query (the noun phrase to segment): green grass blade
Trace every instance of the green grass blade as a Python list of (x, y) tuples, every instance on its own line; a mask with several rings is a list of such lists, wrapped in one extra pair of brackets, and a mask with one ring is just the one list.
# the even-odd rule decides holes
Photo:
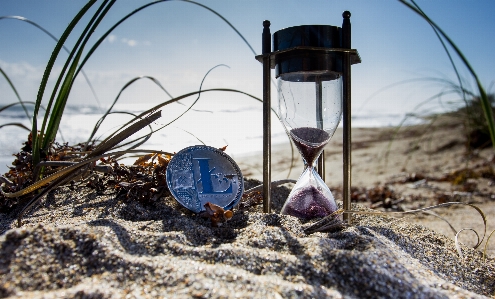
[(186, 2), (200, 6), (210, 11), (216, 15), (220, 18), (232, 28), (239, 36), (245, 43), (250, 49), (254, 55), (257, 55), (255, 51), (251, 45), (250, 44), (238, 30), (225, 18), (220, 14), (214, 10), (210, 8), (209, 7), (194, 1), (188, 0), (177, 0), (180, 1)]
[[(32, 128), (33, 148), (33, 163), (36, 164), (40, 161), (40, 155), (41, 143), (43, 136), (41, 133), (38, 139), (37, 117), (39, 110), (50, 74), (52, 70), (57, 57), (63, 45), (74, 28), (79, 21), (84, 15), (91, 7), (97, 0), (90, 0), (78, 13), (69, 24), (65, 30), (61, 37), (57, 43), (52, 53), (46, 68), (45, 69), (38, 92), (37, 97), (35, 108), (33, 114), (33, 124)], [(51, 108), (47, 108), (45, 115), (49, 114)]]
[[(50, 143), (54, 141), (66, 103), (76, 75), (75, 74), (82, 53), (86, 44), (98, 25), (115, 2), (115, 0), (109, 2), (105, 0), (90, 20), (80, 36), (74, 48), (66, 62), (57, 82), (56, 87), (53, 92), (49, 104), (50, 107), (57, 92), (58, 86), (63, 77), (68, 66), (70, 63), (69, 71), (63, 80), (64, 81), (54, 104), (53, 112), (46, 128), (46, 133), (44, 129), (48, 118), (48, 114), (45, 115), (41, 132), (45, 134), (46, 136), (41, 144), (41, 149), (46, 152)], [(73, 60), (72, 58), (75, 52), (75, 57)]]
[(86, 142), (87, 146), (89, 144), (95, 135), (99, 127), (104, 120), (111, 111), (119, 99), (124, 90), (125, 90), (131, 85), (139, 80), (144, 79), (148, 79), (152, 81), (154, 83), (161, 89), (171, 98), (173, 98), (173, 97), (163, 86), (156, 78), (149, 76), (141, 76), (134, 78), (129, 81), (122, 87), (117, 96), (109, 108), (102, 117), (103, 118), (100, 118), (95, 126), (93, 131)]
[(83, 67), (87, 61), (99, 46), (113, 30), (130, 17), (140, 11), (152, 5), (167, 1), (171, 1), (169, 0), (162, 0), (146, 4), (136, 9), (127, 15), (125, 16), (116, 23), (100, 37), (90, 49), (87, 54), (82, 61), (78, 70), (76, 73), (76, 76)]
[[(232, 89), (218, 88), (213, 89), (207, 89), (200, 91), (191, 92), (170, 100), (157, 105), (145, 111), (137, 116), (139, 118), (165, 106), (183, 99), (200, 93), (211, 92), (211, 91), (230, 92), (239, 93), (245, 95), (254, 99), (260, 102), (263, 102), (260, 98), (242, 91)], [(173, 122), (169, 122), (150, 133), (137, 139), (132, 141), (133, 142), (138, 141), (136, 140), (142, 139), (166, 127)], [(133, 121), (130, 121), (123, 126), (126, 126)], [(271, 110), (275, 113), (273, 109)]]
[[(21, 104), (17, 102), (16, 103), (12, 103), (2, 107), (0, 107), (0, 112), (1, 112), (9, 108)], [(30, 101), (23, 101), (24, 105), (29, 104), (34, 106), (37, 103)], [(40, 105), (40, 108), (45, 111), (46, 111), (46, 108), (42, 105)]]
[(492, 106), (482, 85), (476, 73), (462, 52), (457, 46), (444, 31), (425, 14), (420, 10), (406, 1), (404, 0), (398, 0), (402, 3), (418, 14), (440, 33), (441, 35), (449, 44), (454, 50), (471, 74), (475, 80), (478, 88), (481, 103), (487, 125), (492, 143), (493, 148), (495, 149), (495, 122), (493, 114)]
[[(384, 157), (386, 166), (387, 165), (389, 156), (391, 149), (392, 144), (398, 136), (399, 131), (405, 124), (407, 120), (411, 117), (420, 117), (417, 115), (412, 113), (408, 113), (394, 129), (393, 133), (391, 135)], [(431, 96), (425, 100), (416, 105), (413, 109), (413, 112), (417, 110), (422, 106), (428, 103), (432, 100), (440, 97), (447, 94), (455, 94), (459, 92), (456, 90), (452, 90), (448, 91), (442, 91)], [(426, 128), (419, 138), (431, 131), (428, 128), (434, 124), (430, 122), (427, 129)]]
[(0, 129), (7, 126), (15, 126), (28, 130), (26, 131), (30, 131), (30, 128), (26, 127), (24, 124), (20, 123), (8, 123), (0, 125)]
[(161, 110), (153, 113), (146, 117), (134, 122), (129, 126), (111, 138), (106, 140), (106, 141), (99, 144), (87, 157), (92, 157), (97, 156), (103, 154), (114, 147), (121, 142), (144, 127), (149, 125), (156, 120), (161, 117)]
[(188, 134), (192, 136), (201, 143), (201, 144), (206, 145), (204, 142), (195, 135), (192, 133), (186, 130), (182, 129), (181, 130)]
[(190, 111), (195, 104), (199, 101), (201, 94), (201, 92), (204, 81), (210, 72), (216, 68), (221, 66), (228, 67), (227, 65), (221, 64), (213, 67), (205, 74), (200, 84), (198, 96), (194, 102), (182, 113), (176, 118), (167, 124), (168, 125), (174, 122), (180, 118), (184, 115), (189, 111)]
[[(454, 62), (451, 54), (440, 35), (438, 31), (435, 27), (430, 24), (433, 30), (445, 51), (453, 68), (457, 78), (461, 90), (463, 90), (464, 89), (462, 80), (460, 75)], [(412, 0), (411, 1), (417, 9), (421, 12), (423, 16), (427, 16), (426, 15), (416, 2)], [(463, 99), (466, 105), (468, 104), (465, 93), (462, 93)]]
[[(127, 114), (133, 116), (135, 120), (136, 118), (136, 114), (130, 112), (122, 111), (111, 111), (113, 112), (109, 112), (109, 114)], [(98, 130), (105, 118), (101, 117), (103, 118), (100, 118), (95, 126), (93, 131), (92, 134), (94, 136), (97, 130)], [(151, 136), (152, 135), (148, 135), (148, 138), (145, 138), (145, 140), (136, 145), (136, 147), (146, 142)], [(96, 142), (97, 140), (91, 138), (86, 145), (86, 148), (83, 150), (87, 150), (87, 146), (88, 146), (91, 139), (93, 139), (93, 142)], [(153, 128), (149, 124), (150, 131), (153, 132)], [(131, 141), (132, 144), (135, 141)], [(127, 143), (122, 146), (129, 144)]]
[(42, 149), (46, 150), (51, 143), (55, 138), (62, 116), (72, 85), (74, 76), (81, 54), (80, 51), (77, 56), (73, 62), (65, 79), (63, 83), (54, 106), (45, 133), (45, 137), (42, 144)]
[[(188, 112), (198, 101), (200, 97), (201, 93), (202, 86), (204, 82), (204, 81), (210, 72), (216, 68), (222, 66), (228, 67), (228, 66), (221, 64), (215, 66), (209, 70), (208, 71), (204, 76), (200, 84), (200, 85), (197, 98), (196, 99), (186, 110), (177, 117), (170, 122), (165, 125), (166, 126), (174, 122)], [(152, 132), (148, 135), (146, 135), (146, 138), (149, 138), (153, 132)], [(118, 129), (114, 134), (119, 131)], [(107, 138), (111, 138), (112, 135)], [(129, 83), (135, 82), (131, 80), (132, 82)]]
[(24, 104), (24, 103), (21, 98), (14, 85), (11, 81), (7, 74), (4, 72), (2, 68), (0, 68), (0, 71), (8, 83), (15, 94), (26, 115), (29, 120), (31, 120), (31, 118), (27, 109)]
[(483, 262), (487, 261), (486, 260), (487, 255), (486, 254), (489, 242), (492, 236), (494, 235), (495, 231), (494, 229), (489, 235), (486, 241), (483, 252)]

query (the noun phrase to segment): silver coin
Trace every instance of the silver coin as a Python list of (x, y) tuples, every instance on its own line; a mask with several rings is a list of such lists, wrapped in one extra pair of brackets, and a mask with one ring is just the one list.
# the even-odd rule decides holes
[(240, 201), (243, 191), (243, 179), (242, 174), (238, 166), (233, 159), (222, 151), (212, 147), (199, 145), (185, 148), (174, 155), (168, 165), (166, 172), (167, 184), (170, 191), (177, 201), (190, 210), (197, 213), (205, 210), (204, 205), (208, 202), (218, 205), (226, 210), (231, 209)]

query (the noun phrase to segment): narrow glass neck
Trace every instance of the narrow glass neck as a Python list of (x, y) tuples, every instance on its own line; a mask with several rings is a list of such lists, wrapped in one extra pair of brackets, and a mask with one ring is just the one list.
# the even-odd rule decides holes
[(328, 142), (330, 138), (329, 134), (323, 130), (315, 128), (303, 127), (291, 130), (290, 135), (292, 140), (298, 149), (303, 159), (305, 164), (312, 166), (319, 156)]
[(321, 154), (321, 152), (324, 150), (322, 149), (314, 159), (313, 161), (307, 161), (301, 154), (303, 161), (304, 165), (304, 169), (305, 169), (309, 168), (316, 169), (316, 164), (317, 160)]

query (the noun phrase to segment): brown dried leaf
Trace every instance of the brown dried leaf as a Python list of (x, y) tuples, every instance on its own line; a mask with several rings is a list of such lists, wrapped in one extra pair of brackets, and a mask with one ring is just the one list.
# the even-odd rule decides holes
[(133, 164), (134, 165), (138, 165), (145, 166), (145, 163), (152, 157), (153, 157), (154, 154), (148, 154), (143, 156), (142, 156), (137, 159)]
[(207, 202), (204, 206), (206, 210), (206, 212), (202, 214), (210, 219), (213, 227), (217, 227), (222, 225), (224, 223), (229, 220), (233, 217), (233, 212), (229, 210), (226, 211), (221, 207), (217, 205)]
[(170, 156), (167, 155), (164, 157), (163, 158), (161, 154), (158, 154), (157, 157), (159, 165), (163, 167), (166, 167), (170, 161)]

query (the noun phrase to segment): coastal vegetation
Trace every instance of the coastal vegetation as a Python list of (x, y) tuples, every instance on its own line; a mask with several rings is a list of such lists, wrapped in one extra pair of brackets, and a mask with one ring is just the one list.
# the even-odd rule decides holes
[[(13, 106), (20, 105), (31, 122), (31, 129), (19, 123), (0, 124), (0, 127), (11, 125), (23, 128), (30, 132), (29, 136), (8, 172), (1, 178), (3, 185), (0, 206), (2, 210), (20, 209), (18, 222), (20, 226), (23, 215), (51, 190), (61, 185), (80, 180), (98, 190), (108, 187), (110, 183), (105, 183), (92, 174), (93, 170), (118, 173), (120, 181), (111, 181), (120, 194), (131, 195), (149, 205), (158, 199), (164, 190), (159, 188), (164, 181), (163, 171), (173, 153), (146, 150), (141, 148), (153, 133), (170, 124), (158, 128), (152, 124), (161, 116), (159, 109), (188, 97), (197, 96), (197, 98), (177, 119), (192, 108), (202, 93), (215, 91), (240, 93), (259, 101), (256, 97), (238, 90), (228, 89), (211, 89), (203, 90), (201, 81), (199, 89), (149, 108), (121, 126), (118, 130), (101, 140), (96, 137), (98, 128), (108, 115), (121, 112), (112, 111), (114, 104), (105, 112), (88, 138), (75, 145), (59, 144), (56, 139), (57, 133), (75, 81), (79, 75), (84, 76), (83, 68), (92, 55), (115, 28), (136, 14), (152, 6), (166, 1), (150, 2), (132, 11), (106, 30), (104, 34), (92, 43), (92, 36), (116, 1), (112, 0), (103, 0), (86, 24), (80, 23), (98, 1), (89, 0), (76, 15), (59, 38), (52, 36), (57, 42), (47, 63), (35, 102), (22, 100), (16, 88), (5, 71), (0, 68), (1, 73), (19, 101), (0, 108), (0, 112)], [(451, 113), (456, 113), (465, 123), (468, 149), (483, 147), (491, 145), (495, 148), (495, 123), (493, 113), (494, 96), (486, 92), (476, 73), (463, 53), (442, 29), (413, 1), (398, 0), (429, 23), (441, 42), (457, 75), (457, 82), (442, 81), (465, 102), (465, 107)], [(459, 73), (458, 68), (451, 55), (456, 54), (474, 80), (476, 88), (470, 91)], [(150, 80), (168, 94), (166, 88), (155, 78), (148, 76), (141, 76), (130, 80), (119, 92), (114, 102), (118, 101), (120, 95), (128, 86), (142, 79)], [(117, 163), (118, 159), (127, 154), (142, 154), (134, 166), (122, 166)], [(55, 62), (65, 49), (69, 54), (59, 74), (54, 72)], [(217, 15), (241, 37), (252, 50), (244, 37), (222, 16), (211, 9), (194, 1), (184, 0), (186, 2), (203, 7)], [(73, 35), (77, 25), (85, 27), (70, 50), (66, 45), (68, 38)], [(150, 132), (138, 138), (127, 140), (143, 128), (149, 128)], [(53, 90), (47, 90), (49, 77), (57, 77)], [(17, 19), (26, 22), (50, 34), (41, 26), (24, 18)], [(28, 105), (33, 105), (34, 109), (32, 115), (27, 108)], [(96, 162), (100, 162), (100, 168), (96, 169)], [(39, 193), (34, 192), (43, 187), (43, 191)], [(48, 95), (48, 102), (42, 102)], [(140, 177), (147, 175), (147, 180)]]

